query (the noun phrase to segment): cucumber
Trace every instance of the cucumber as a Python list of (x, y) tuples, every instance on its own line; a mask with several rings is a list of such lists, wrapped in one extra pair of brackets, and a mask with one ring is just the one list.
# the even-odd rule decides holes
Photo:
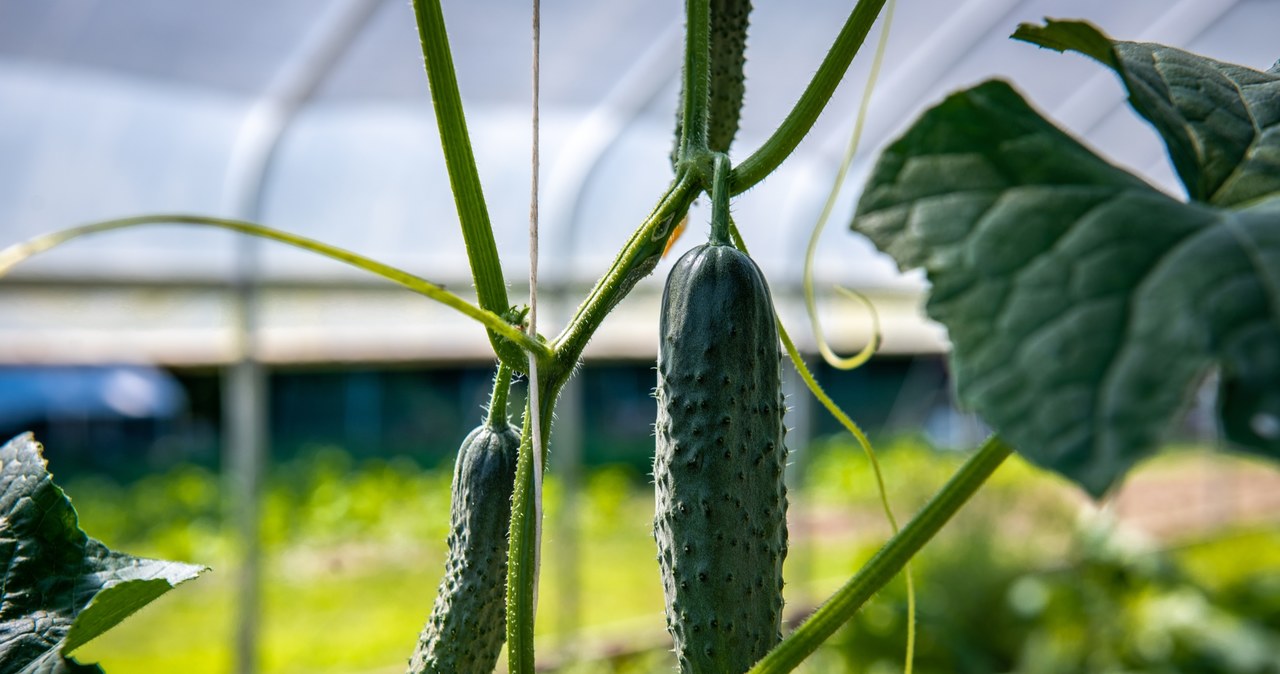
[[(752, 7), (750, 0), (710, 0), (709, 24), (709, 53), (710, 67), (707, 145), (710, 150), (727, 153), (738, 131), (745, 90), (744, 72), (746, 39)], [(675, 144), (671, 157), (673, 168), (677, 162), (682, 132), (683, 102), (685, 93), (682, 88), (677, 108), (675, 136)]]
[(446, 566), (433, 609), (409, 664), (409, 674), (491, 674), (505, 639), (505, 602), (508, 549), (508, 532), (520, 434), (506, 423), (504, 408), (501, 415), (490, 414), (490, 419), (470, 433), (462, 443), (456, 460), (452, 486), (451, 519)]
[(667, 280), (662, 303), (658, 365), (655, 477), (656, 493), (655, 537), (665, 596), (668, 630), (673, 638), (681, 672), (685, 674), (732, 674), (744, 672), (780, 640), (782, 568), (787, 549), (784, 428), (779, 348), (773, 307), (765, 280), (753, 260), (731, 246), (712, 243), (695, 247), (678, 260)]
[(708, 148), (714, 151), (727, 153), (738, 130), (745, 89), (744, 73), (746, 38), (752, 6), (750, 0), (710, 0), (710, 70), (708, 140)]

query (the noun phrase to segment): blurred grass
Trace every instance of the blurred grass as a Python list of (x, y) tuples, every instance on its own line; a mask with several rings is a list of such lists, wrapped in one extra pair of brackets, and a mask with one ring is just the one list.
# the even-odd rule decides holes
[[(1280, 529), (1274, 522), (1248, 531), (1223, 530), (1195, 544), (1178, 545), (1166, 556), (1147, 546), (1127, 557), (1114, 551), (1134, 548), (1101, 517), (1081, 518), (1091, 510), (1065, 482), (1014, 458), (997, 472), (988, 486), (915, 561), (920, 600), (919, 673), (1022, 671), (1032, 674), (1080, 671), (1280, 672), (1280, 652), (1273, 669), (1145, 669), (1129, 644), (1103, 648), (1105, 624), (1151, 632), (1152, 612), (1193, 587), (1206, 605), (1231, 607), (1212, 616), (1242, 615), (1261, 639), (1280, 634)], [(264, 543), (267, 554), (261, 639), (263, 673), (401, 672), (430, 607), (442, 569), (449, 503), (449, 473), (423, 470), (410, 462), (367, 461), (358, 465), (342, 451), (327, 449), (274, 469), (264, 502)], [(230, 673), (235, 578), (233, 542), (222, 526), (219, 477), (196, 468), (184, 468), (127, 486), (89, 479), (66, 485), (88, 533), (130, 553), (208, 563), (215, 571), (157, 602), (75, 654), (83, 661), (99, 661), (109, 673)], [(651, 535), (652, 492), (644, 477), (618, 467), (590, 473), (578, 501), (581, 632), (571, 641), (556, 633), (566, 623), (559, 519), (566, 496), (553, 476), (548, 484), (543, 576), (537, 629), (547, 661), (568, 662), (570, 652), (593, 660), (563, 669), (574, 672), (671, 672), (662, 617), (662, 598)], [(788, 617), (803, 615), (849, 577), (889, 534), (864, 457), (845, 442), (830, 442), (814, 447), (803, 491), (793, 492), (792, 546), (786, 568)], [(876, 673), (900, 670), (905, 629), (902, 581), (894, 581), (802, 671)], [(963, 457), (905, 439), (880, 446), (888, 487), (900, 521), (905, 521), (953, 472)], [(1116, 654), (1098, 667), (1076, 659), (1080, 647)], [(1176, 577), (1153, 574), (1165, 562), (1183, 570)], [(1237, 642), (1197, 633), (1191, 637), (1212, 644)], [(1161, 460), (1162, 470), (1179, 464), (1176, 456)], [(649, 652), (631, 653), (630, 643), (651, 647)], [(1269, 666), (1265, 651), (1251, 662)]]

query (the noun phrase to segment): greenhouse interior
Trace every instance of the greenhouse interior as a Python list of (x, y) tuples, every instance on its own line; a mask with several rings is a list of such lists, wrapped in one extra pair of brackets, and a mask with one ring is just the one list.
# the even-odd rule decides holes
[[(450, 520), (457, 449), (488, 416), (498, 363), (482, 322), (420, 290), (429, 285), (488, 315), (466, 225), (439, 89), (429, 83), (424, 13), (440, 7), (502, 283), (511, 305), (528, 305), (536, 275), (536, 329), (549, 345), (600, 293), (598, 285), (673, 185), (686, 79), (686, 11), (707, 1), (550, 2), (538, 9), (535, 63), (534, 3), (379, 0), (0, 0), (0, 442), (31, 431), (85, 533), (115, 551), (210, 569), (118, 623), (78, 639), (77, 608), (47, 636), (38, 655), (63, 669), (35, 670), (0, 638), (0, 671), (181, 672), (195, 674), (371, 674), (421, 670), (417, 658), (457, 530)], [(1165, 45), (1280, 80), (1280, 3), (1273, 0), (809, 0), (755, 3), (714, 0), (711, 9), (750, 6), (740, 123), (726, 158), (734, 167), (770, 143), (863, 6), (880, 6), (860, 48), (816, 120), (775, 172), (731, 198), (732, 223), (756, 264), (802, 373), (779, 344), (786, 449), (782, 637), (816, 614), (1002, 426), (965, 401), (948, 326), (931, 317), (937, 280), (850, 226), (883, 155), (948, 95), (997, 78), (1073, 139), (1172, 202), (1192, 202), (1181, 167), (1114, 69), (1091, 57), (1009, 38), (1020, 25), (1079, 18), (1116, 40)], [(1101, 494), (1016, 452), (916, 557), (798, 665), (799, 672), (1280, 674), (1280, 450), (1240, 452), (1218, 427), (1222, 368), (1198, 378), (1156, 451)], [(685, 253), (719, 234), (710, 180), (651, 267), (601, 321), (557, 388), (541, 487), (530, 635), (539, 672), (689, 672), (674, 633), (655, 541), (655, 443), (662, 444), (666, 283)], [(528, 415), (529, 373), (517, 371), (506, 408), (517, 433)], [(1253, 126), (1280, 139), (1280, 83), (1271, 86)], [(0, 633), (23, 635), (30, 615), (0, 611)], [(283, 234), (270, 241), (225, 225), (252, 222)], [(497, 671), (535, 671), (503, 647)], [(531, 264), (531, 185), (536, 185), (537, 266)], [(1275, 438), (1277, 417), (1254, 417), (1257, 435)], [(1272, 319), (1280, 315), (1280, 291), (1270, 286)]]

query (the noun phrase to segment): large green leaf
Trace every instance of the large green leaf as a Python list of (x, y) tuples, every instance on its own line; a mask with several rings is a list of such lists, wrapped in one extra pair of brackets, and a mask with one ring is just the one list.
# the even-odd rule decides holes
[(30, 434), (23, 434), (0, 447), (0, 564), (5, 570), (0, 593), (0, 672), (24, 674), (84, 674), (103, 671), (98, 666), (78, 664), (69, 654), (176, 585), (197, 576), (205, 568), (186, 564), (137, 558), (111, 550), (79, 529), (75, 511), (61, 489), (53, 483), (38, 445)]
[(1191, 199), (1224, 206), (1239, 205), (1280, 190), (1280, 72), (1275, 68), (1265, 73), (1158, 44), (1115, 41), (1087, 22), (1047, 20), (1045, 26), (1022, 24), (1013, 37), (1061, 51), (1070, 49), (1092, 57), (1115, 70), (1128, 90), (1133, 108), (1153, 124), (1168, 146), (1170, 155)]
[(1101, 159), (1040, 116), (1008, 85), (994, 80), (952, 96), (926, 114), (882, 155), (862, 196), (853, 225), (906, 268), (924, 267), (932, 284), (927, 312), (948, 328), (953, 347), (953, 370), (959, 394), (1028, 459), (1062, 473), (1098, 496), (1138, 460), (1151, 452), (1212, 364), (1219, 365), (1224, 389), (1220, 409), (1228, 436), (1243, 447), (1275, 458), (1280, 452), (1280, 197), (1242, 211), (1176, 201)]

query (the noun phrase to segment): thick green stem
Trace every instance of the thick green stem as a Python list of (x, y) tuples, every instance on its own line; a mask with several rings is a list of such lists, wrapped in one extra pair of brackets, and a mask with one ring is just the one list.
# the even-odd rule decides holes
[(730, 195), (729, 184), (732, 171), (727, 154), (717, 152), (714, 157), (714, 164), (711, 193), (712, 199), (711, 233), (710, 242), (715, 245), (730, 245), (731, 241)]
[(682, 171), (647, 218), (631, 236), (608, 270), (595, 285), (564, 330), (553, 342), (556, 358), (561, 368), (568, 371), (573, 368), (590, 338), (612, 308), (644, 277), (656, 266), (675, 227), (684, 216), (698, 192), (699, 181), (687, 171)]
[(710, 71), (710, 15), (709, 0), (686, 0), (686, 32), (683, 81), (682, 135), (678, 160), (685, 160), (693, 154), (706, 149), (709, 107)]
[(998, 437), (992, 436), (959, 470), (914, 518), (878, 552), (860, 571), (809, 618), (750, 670), (750, 674), (780, 674), (792, 671), (850, 618), (876, 592), (891, 580), (911, 559), (958, 511), (1013, 450)]
[[(535, 670), (534, 632), (536, 565), (536, 526), (533, 486), (533, 441), (528, 402), (526, 408), (512, 502), (508, 562), (506, 624), (508, 656), (508, 670), (513, 674), (532, 674)], [(567, 378), (564, 371), (553, 371), (544, 376), (539, 397), (543, 421), (550, 421), (559, 392)], [(545, 465), (545, 450), (550, 434), (550, 423), (543, 423), (541, 431)]]
[[(447, 169), (480, 306), (499, 315), (505, 314), (510, 308), (507, 291), (467, 128), (443, 15), (439, 0), (413, 0), (427, 75)], [(492, 331), (489, 338), (501, 360), (522, 373), (527, 364), (522, 354)]]
[(738, 194), (753, 186), (776, 169), (794, 150), (810, 129), (830, 99), (887, 0), (859, 0), (812, 80), (782, 124), (758, 150), (736, 167), (732, 183), (733, 194)]

